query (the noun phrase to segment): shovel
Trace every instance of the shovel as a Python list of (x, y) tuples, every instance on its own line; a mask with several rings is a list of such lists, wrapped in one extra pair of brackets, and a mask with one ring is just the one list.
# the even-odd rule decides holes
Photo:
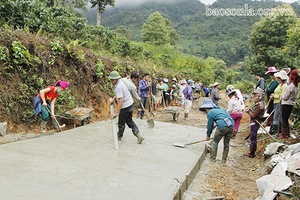
[(148, 116), (148, 115), (141, 101), (140, 102), (140, 103), (144, 112), (145, 112), (146, 116), (148, 120), (147, 119), (147, 124), (149, 128), (154, 128), (154, 120)]
[(206, 141), (208, 140), (205, 139), (203, 140), (197, 141), (185, 144), (173, 143), (173, 146), (178, 147), (185, 148), (187, 146), (199, 143)]
[[(55, 116), (53, 116), (54, 120), (58, 127), (60, 132), (63, 130), (61, 129), (65, 127), (65, 125), (64, 123), (61, 127), (59, 124)], [(46, 109), (49, 113), (51, 116), (51, 113), (47, 106), (45, 107)]]
[[(118, 144), (117, 131), (116, 123), (115, 118), (111, 118), (112, 126), (112, 131), (114, 140), (114, 144), (115, 150), (118, 150), (119, 148)], [(112, 102), (110, 105), (110, 113), (112, 117), (114, 114), (114, 106)]]

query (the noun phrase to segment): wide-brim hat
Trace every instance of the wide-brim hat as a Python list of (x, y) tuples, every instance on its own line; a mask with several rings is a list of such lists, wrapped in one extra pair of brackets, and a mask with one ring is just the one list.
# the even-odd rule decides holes
[(260, 94), (261, 96), (265, 93), (264, 92), (261, 88), (257, 88), (253, 90), (252, 94)]
[(199, 108), (200, 111), (204, 111), (206, 108), (210, 108), (210, 109), (214, 108), (218, 108), (218, 106), (214, 104), (212, 100), (210, 99), (204, 99), (203, 102), (203, 106), (202, 104)]
[(267, 72), (265, 74), (275, 73), (279, 71), (280, 70), (277, 70), (275, 66), (271, 66), (273, 67), (269, 67)]
[(228, 89), (226, 93), (227, 93), (227, 97), (228, 96), (235, 93), (237, 91), (234, 89)]
[(188, 84), (195, 82), (191, 79), (189, 79), (188, 82)]
[(283, 70), (288, 74), (291, 72), (291, 68), (287, 67), (282, 69)]
[(109, 76), (109, 79), (120, 79), (121, 77), (117, 71), (112, 71)]
[(168, 81), (168, 79), (167, 78), (163, 78), (163, 82), (167, 83)]
[(227, 85), (226, 88), (226, 90), (231, 90), (235, 89), (235, 86), (233, 85)]
[(180, 84), (187, 84), (186, 80), (184, 79), (180, 81)]
[(217, 83), (216, 81), (213, 85), (214, 87), (220, 84), (218, 82)]
[(171, 81), (176, 81), (177, 83), (177, 79), (175, 77), (171, 79), (173, 80)]
[(285, 70), (282, 70), (274, 74), (275, 77), (278, 77), (282, 80), (287, 80), (288, 78), (287, 74)]

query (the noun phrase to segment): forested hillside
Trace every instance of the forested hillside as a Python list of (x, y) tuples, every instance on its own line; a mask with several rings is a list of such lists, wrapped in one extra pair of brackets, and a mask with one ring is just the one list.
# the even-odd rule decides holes
[[(151, 13), (158, 11), (166, 18), (170, 20), (180, 37), (178, 42), (179, 48), (182, 52), (192, 54), (201, 57), (206, 57), (211, 56), (225, 61), (229, 66), (243, 60), (245, 56), (251, 55), (249, 48), (249, 42), (248, 38), (251, 32), (253, 24), (259, 20), (260, 16), (217, 16), (209, 15), (207, 9), (218, 9), (225, 8), (236, 9), (240, 8), (246, 10), (246, 6), (250, 9), (257, 11), (257, 9), (270, 9), (280, 5), (282, 3), (273, 1), (231, 0), (219, 0), (213, 4), (207, 7), (198, 0), (173, 0), (169, 1), (153, 2), (149, 1), (137, 7), (132, 8), (128, 7), (116, 7), (112, 9), (108, 9), (103, 13), (102, 24), (115, 30), (123, 30), (129, 39), (139, 41), (141, 40), (141, 27), (146, 21)], [(96, 16), (95, 10), (89, 10), (87, 14), (87, 18), (90, 23), (95, 23)], [(299, 5), (294, 3), (294, 9), (299, 13)]]
[[(100, 94), (109, 94), (111, 87), (108, 76), (111, 70), (117, 70), (123, 76), (136, 70), (141, 76), (146, 73), (162, 78), (195, 79), (200, 78), (203, 84), (208, 85), (218, 80), (223, 89), (229, 84), (233, 84), (244, 93), (251, 92), (255, 81), (253, 73), (265, 72), (268, 67), (273, 66), (281, 67), (289, 66), (293, 69), (299, 69), (300, 20), (295, 14), (287, 16), (276, 13), (271, 18), (265, 17), (260, 19), (252, 29), (249, 41), (250, 45), (246, 45), (248, 37), (243, 31), (248, 28), (245, 24), (248, 18), (244, 17), (245, 23), (232, 19), (231, 24), (240, 24), (240, 28), (236, 27), (224, 26), (219, 23), (214, 23), (198, 11), (205, 6), (197, 1), (176, 0), (177, 4), (160, 4), (160, 9), (164, 10), (165, 17), (151, 9), (155, 4), (148, 3), (143, 12), (139, 12), (139, 7), (132, 10), (133, 15), (124, 15), (119, 21), (132, 18), (143, 24), (142, 15), (146, 21), (143, 30), (143, 42), (136, 42), (124, 37), (119, 26), (114, 31), (104, 26), (95, 26), (88, 24), (87, 19), (79, 18), (77, 12), (61, 5), (54, 6), (48, 4), (52, 0), (42, 1), (5, 0), (0, 2), (0, 80), (1, 84), (0, 101), (0, 121), (12, 122), (9, 129), (18, 129), (21, 123), (35, 122), (32, 110), (32, 101), (37, 92), (58, 79), (67, 80), (71, 82), (70, 92), (65, 94), (59, 104), (64, 106), (58, 107), (58, 113), (62, 113), (74, 107), (90, 105), (96, 103), (105, 104), (105, 95), (103, 99), (96, 98)], [(253, 55), (244, 60), (244, 64), (239, 68), (226, 68), (226, 64), (223, 60), (213, 57), (202, 58), (188, 54), (188, 50), (205, 45), (204, 50), (213, 50), (217, 53), (223, 52), (215, 48), (225, 44), (229, 45), (222, 51), (231, 58), (237, 54), (229, 51), (235, 51), (242, 46), (251, 48)], [(175, 18), (173, 23), (181, 37), (180, 43), (187, 41), (190, 45), (186, 50), (186, 55), (177, 50), (182, 47), (173, 44), (171, 33), (173, 31), (170, 20)], [(183, 15), (188, 9), (199, 17), (197, 21), (190, 15)], [(200, 33), (200, 28), (206, 27), (216, 30)], [(223, 21), (228, 17), (215, 17), (215, 20)], [(177, 28), (184, 26), (185, 36)], [(170, 6), (176, 8), (177, 12), (169, 12)], [(149, 15), (144, 13), (150, 13), (154, 20), (150, 24)], [(189, 38), (185, 35), (190, 35), (194, 32), (194, 36)], [(198, 47), (195, 37), (199, 37)], [(243, 32), (245, 40), (240, 39)], [(135, 36), (135, 31), (130, 33)], [(185, 20), (186, 24), (180, 23)], [(226, 34), (232, 33), (231, 37)], [(199, 24), (200, 20), (204, 25)], [(291, 8), (288, 4), (287, 8)]]

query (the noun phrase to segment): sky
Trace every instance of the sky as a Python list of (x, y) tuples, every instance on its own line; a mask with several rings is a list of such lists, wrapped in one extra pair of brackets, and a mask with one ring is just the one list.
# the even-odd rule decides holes
[[(134, 5), (140, 4), (148, 0), (115, 0), (115, 4), (116, 6), (121, 5), (136, 4)], [(217, 0), (200, 0), (202, 3), (207, 4), (211, 4), (215, 1)], [(298, 0), (280, 0), (283, 2), (290, 3), (292, 3)], [(167, 1), (165, 0), (156, 0), (159, 1)]]
[[(200, 0), (202, 3), (207, 4), (211, 4), (216, 0)], [(292, 3), (298, 0), (280, 0), (283, 2), (290, 3)]]

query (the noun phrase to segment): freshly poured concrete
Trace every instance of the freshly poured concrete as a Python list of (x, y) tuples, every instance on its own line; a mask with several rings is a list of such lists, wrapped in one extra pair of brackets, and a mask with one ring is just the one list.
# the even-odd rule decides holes
[(177, 198), (179, 189), (203, 154), (205, 147), (204, 143), (197, 144), (181, 148), (173, 146), (172, 143), (187, 143), (205, 139), (205, 130), (200, 128), (164, 123), (155, 121), (155, 128), (149, 130), (145, 121), (135, 120), (140, 129), (141, 133), (145, 138), (142, 144), (138, 144), (130, 129), (126, 127), (123, 139), (119, 143), (119, 150), (115, 150), (112, 132), (111, 121), (105, 121), (92, 124), (48, 136), (0, 145), (0, 182), (1, 192), (0, 199), (11, 200), (123, 200), (163, 200)]

